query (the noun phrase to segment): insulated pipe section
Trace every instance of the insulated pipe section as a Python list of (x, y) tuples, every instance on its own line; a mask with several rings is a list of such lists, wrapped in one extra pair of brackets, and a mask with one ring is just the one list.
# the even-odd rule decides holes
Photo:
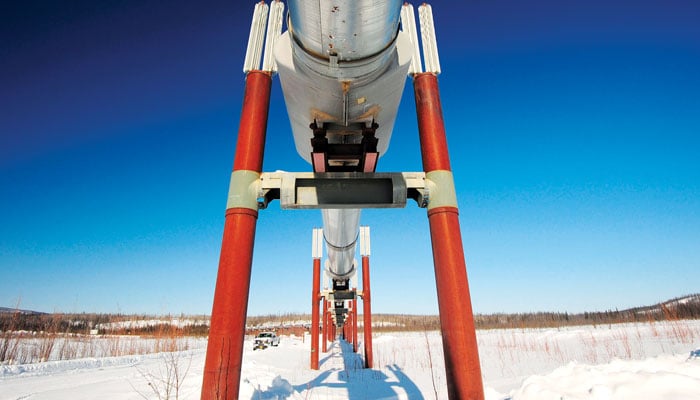
[(359, 144), (363, 138), (358, 128), (376, 123), (377, 152), (381, 158), (387, 151), (413, 52), (411, 42), (407, 34), (398, 30), (401, 7), (401, 1), (336, 0), (332, 1), (289, 0), (288, 31), (281, 35), (275, 46), (275, 59), (297, 151), (302, 158), (311, 163), (313, 131), (308, 127), (315, 122), (320, 126), (327, 125), (331, 127), (328, 134), (329, 143)]
[[(297, 151), (307, 162), (311, 161), (313, 131), (308, 127), (312, 123), (331, 126), (328, 135), (329, 144), (359, 144), (363, 138), (356, 127), (378, 124), (375, 136), (378, 140), (377, 151), (380, 157), (387, 152), (412, 53), (412, 45), (407, 35), (399, 30), (402, 0), (336, 0), (332, 1), (306, 0), (288, 0), (288, 30), (279, 39), (275, 47), (275, 57)], [(354, 257), (359, 221), (360, 210), (332, 210), (323, 210), (324, 232), (328, 256), (326, 268), (333, 279), (349, 279), (355, 272)]]
[(355, 263), (354, 258), (357, 239), (360, 215), (360, 210), (356, 209), (324, 209), (322, 212), (324, 228), (324, 239), (326, 243), (328, 258), (326, 264), (326, 268), (330, 276), (334, 279), (349, 279), (355, 272)]
[(339, 61), (359, 60), (378, 54), (390, 46), (397, 36), (402, 0), (383, 1), (373, 0), (340, 0), (332, 1), (304, 0), (289, 0), (289, 29), (296, 43), (309, 54), (322, 59), (328, 59), (335, 55)]

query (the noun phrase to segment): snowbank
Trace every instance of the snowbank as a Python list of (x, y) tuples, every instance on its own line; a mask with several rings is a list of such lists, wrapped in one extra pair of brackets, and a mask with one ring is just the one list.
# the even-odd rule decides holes
[[(609, 400), (700, 399), (700, 321), (678, 321), (666, 323), (541, 329), (479, 331), (478, 338), (487, 400), (605, 399)], [(410, 332), (374, 336), (374, 369), (364, 369), (362, 355), (354, 353), (345, 342), (334, 342), (320, 357), (320, 371), (309, 370), (309, 337), (283, 337), (279, 347), (272, 347), (262, 351), (252, 351), (252, 340), (245, 341), (240, 399), (442, 399), (447, 397), (441, 338), (438, 332)], [(148, 379), (157, 380), (167, 373), (167, 366), (175, 362), (184, 376), (178, 391), (180, 400), (199, 399), (205, 354), (204, 347), (181, 352), (96, 358), (17, 365), (0, 365), (0, 400), (24, 398), (62, 400), (86, 399), (116, 400), (156, 398)]]

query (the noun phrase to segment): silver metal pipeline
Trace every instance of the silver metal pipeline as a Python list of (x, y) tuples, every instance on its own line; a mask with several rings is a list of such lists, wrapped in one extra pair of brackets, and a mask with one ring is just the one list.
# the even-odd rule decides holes
[[(378, 140), (377, 151), (380, 157), (387, 151), (398, 107), (412, 56), (412, 45), (408, 36), (399, 30), (402, 0), (338, 0), (330, 1), (308, 0), (288, 0), (288, 31), (281, 35), (275, 47), (275, 58), (298, 154), (311, 163), (311, 139), (313, 135), (308, 125), (313, 122), (335, 126), (335, 130), (328, 134), (328, 143), (345, 144), (360, 143), (362, 136), (343, 130), (349, 126), (379, 124), (375, 134)], [(332, 279), (349, 279), (355, 272), (354, 257), (359, 228), (360, 209), (329, 209), (323, 211), (324, 234), (328, 257), (326, 268)]]
[(336, 133), (328, 133), (329, 143), (360, 143), (361, 135), (348, 134), (341, 129), (352, 126), (378, 124), (375, 135), (378, 140), (377, 151), (381, 157), (388, 149), (399, 104), (413, 54), (413, 46), (408, 35), (398, 30), (401, 6), (401, 1), (338, 0), (332, 1), (304, 0), (291, 0), (288, 4), (289, 11), (288, 28), (279, 38), (273, 50), (297, 151), (310, 164), (312, 150), (310, 140), (314, 135), (308, 126), (315, 121), (319, 126), (326, 124), (336, 127)]
[(306, 0), (289, 0), (288, 4), (289, 12), (289, 29), (294, 39), (304, 51), (319, 58), (327, 59), (335, 54), (339, 61), (361, 60), (378, 54), (390, 46), (397, 36), (402, 0), (338, 0), (332, 1)]
[(347, 279), (356, 273), (356, 263), (354, 258), (360, 218), (360, 209), (323, 209), (322, 213), (324, 229), (323, 229), (328, 257), (326, 263), (326, 268), (332, 278), (337, 279)]

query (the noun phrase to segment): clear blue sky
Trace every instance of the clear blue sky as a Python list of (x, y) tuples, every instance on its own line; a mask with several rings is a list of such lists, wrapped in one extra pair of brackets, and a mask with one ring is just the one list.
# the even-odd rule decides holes
[[(541, 1), (497, 0), (493, 1), (433, 2), (443, 74), (439, 78), (475, 312), (578, 311), (642, 305), (700, 290), (700, 1)], [(253, 3), (242, 7), (233, 1), (79, 1), (14, 2), (0, 6), (0, 304), (44, 311), (150, 313), (210, 313), (244, 82), (242, 66)], [(426, 213), (411, 204), (407, 209), (366, 211), (361, 222), (372, 227), (373, 310), (377, 312), (437, 313), (437, 305)], [(249, 314), (310, 311), (311, 229), (322, 222), (318, 211), (281, 211), (277, 203), (259, 214)], [(308, 171), (310, 167), (296, 155), (278, 80), (274, 82), (264, 170)], [(411, 84), (408, 80), (389, 152), (379, 162), (380, 171), (413, 171), (421, 169)]]

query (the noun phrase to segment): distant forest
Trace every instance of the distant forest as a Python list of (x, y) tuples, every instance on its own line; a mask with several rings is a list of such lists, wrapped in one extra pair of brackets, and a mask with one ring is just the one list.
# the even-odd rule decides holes
[(637, 322), (648, 322), (690, 319), (700, 319), (700, 294), (676, 298), (656, 305), (620, 310), (609, 310), (600, 312), (567, 313), (543, 312), (531, 313), (475, 315), (475, 322), (478, 329), (518, 328), (549, 327), (588, 325), (598, 325)]
[[(50, 314), (31, 311), (0, 308), (0, 332), (6, 333), (19, 331), (72, 334), (126, 334), (159, 335), (166, 331), (172, 334), (195, 336), (208, 335), (208, 316), (162, 316), (107, 314)], [(655, 305), (628, 309), (578, 313), (552, 312), (476, 314), (475, 323), (477, 329), (532, 328), (546, 328), (585, 325), (600, 325), (637, 322), (651, 322), (688, 319), (700, 319), (700, 293), (669, 300)], [(439, 316), (432, 315), (382, 314), (374, 314), (372, 318), (373, 330), (377, 332), (438, 330), (440, 326)], [(252, 316), (247, 317), (247, 326), (249, 334), (266, 329), (277, 330), (280, 334), (308, 332), (311, 316), (307, 314), (278, 314), (276, 315)], [(155, 321), (148, 324), (119, 324), (124, 321)], [(175, 320), (181, 321), (188, 320), (193, 322), (173, 324)], [(358, 320), (362, 324), (362, 314)]]
[[(650, 322), (689, 319), (700, 319), (700, 293), (676, 298), (650, 306), (640, 307), (622, 310), (613, 310), (577, 313), (557, 312), (510, 313), (480, 314), (475, 314), (475, 324), (477, 329), (536, 328), (542, 328), (587, 325), (597, 325), (639, 322)], [(373, 314), (372, 319), (373, 330), (378, 332), (438, 330), (440, 326), (439, 315), (386, 314)], [(252, 328), (264, 326), (290, 326), (295, 325), (296, 321), (310, 321), (310, 314), (286, 314), (284, 315), (270, 315), (249, 317), (246, 324)], [(362, 320), (360, 315), (360, 325)]]

